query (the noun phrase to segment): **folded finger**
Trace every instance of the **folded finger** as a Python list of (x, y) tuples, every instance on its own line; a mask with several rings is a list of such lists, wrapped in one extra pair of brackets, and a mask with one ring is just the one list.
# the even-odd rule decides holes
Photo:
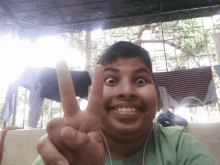
[(60, 95), (63, 108), (64, 112), (64, 117), (68, 116), (72, 116), (76, 114), (80, 109), (76, 98), (75, 91), (72, 81), (71, 75), (67, 64), (65, 60), (61, 60), (63, 61), (59, 61), (56, 66), (58, 82), (59, 86)]
[(61, 137), (65, 144), (71, 148), (76, 151), (76, 155), (78, 153), (85, 162), (91, 164), (95, 164), (99, 165), (104, 164), (104, 159), (103, 159), (99, 156), (103, 154), (101, 153), (104, 153), (104, 148), (100, 146), (102, 146), (102, 142), (98, 142), (97, 140), (92, 137), (96, 137), (101, 135), (100, 134), (99, 131), (95, 131), (97, 135), (89, 135), (82, 132), (77, 131), (70, 127), (66, 127), (61, 130)]
[(66, 157), (66, 159), (70, 162), (74, 161), (72, 160), (74, 159), (70, 156), (67, 155), (71, 155), (68, 153), (71, 153), (71, 149), (63, 142), (60, 136), (60, 133), (62, 129), (63, 128), (67, 125), (67, 121), (62, 117), (57, 117), (59, 118), (55, 118), (51, 119), (47, 125), (46, 129), (48, 134), (49, 138), (51, 141), (56, 147), (61, 154)]
[(103, 98), (103, 94), (104, 76), (104, 70), (103, 66), (99, 64), (99, 65), (96, 66), (94, 73), (92, 85), (91, 90), (91, 92), (89, 96), (87, 110), (95, 115), (100, 117), (101, 115), (102, 110), (103, 106), (103, 101), (102, 103)]
[(46, 165), (52, 164), (57, 165), (59, 163), (61, 164), (62, 161), (63, 164), (62, 165), (67, 165), (69, 164), (65, 157), (60, 153), (50, 140), (48, 136), (49, 135), (46, 135), (42, 137), (39, 141), (37, 146), (37, 150), (38, 152), (41, 156), (42, 157), (45, 164)]

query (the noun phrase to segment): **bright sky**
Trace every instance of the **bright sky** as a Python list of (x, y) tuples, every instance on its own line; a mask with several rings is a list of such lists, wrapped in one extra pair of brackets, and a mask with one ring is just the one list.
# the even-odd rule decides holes
[[(40, 38), (34, 42), (27, 39), (21, 40), (17, 37), (12, 38), (12, 35), (6, 35), (1, 37), (0, 38), (1, 51), (0, 56), (0, 75), (1, 79), (0, 84), (0, 103), (4, 102), (9, 85), (17, 80), (28, 67), (32, 68), (55, 67), (56, 62), (61, 59), (65, 59), (69, 65), (69, 66), (84, 69), (86, 63), (86, 59), (81, 54), (81, 52), (75, 50), (69, 45), (67, 41), (58, 36), (52, 36), (44, 37)], [(98, 29), (98, 30), (92, 32), (92, 38), (95, 40), (100, 37), (102, 37), (102, 30)], [(85, 109), (87, 105), (87, 101), (83, 100), (80, 105), (81, 109)]]
[(52, 37), (44, 37), (40, 38), (33, 43), (29, 40), (21, 40), (18, 38), (12, 38), (12, 35), (6, 35), (8, 36), (1, 37), (0, 40), (1, 49), (0, 72), (1, 79), (0, 84), (0, 97), (5, 97), (6, 95), (7, 89), (10, 84), (15, 82), (21, 75), (27, 67), (31, 68), (54, 67), (56, 63), (56, 61), (62, 58), (66, 59), (67, 63), (75, 67), (79, 67), (82, 69), (84, 69), (86, 63), (85, 58), (82, 57), (80, 53), (75, 51), (69, 46), (67, 42), (60, 38), (56, 36)]

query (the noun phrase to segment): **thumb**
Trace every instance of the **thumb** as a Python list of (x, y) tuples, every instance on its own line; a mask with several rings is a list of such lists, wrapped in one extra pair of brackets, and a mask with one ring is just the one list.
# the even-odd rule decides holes
[(89, 141), (89, 136), (86, 134), (82, 132), (80, 132), (76, 130), (73, 128), (67, 126), (63, 128), (60, 133), (61, 138), (66, 144), (68, 146), (74, 150), (77, 150), (81, 148), (86, 145)]

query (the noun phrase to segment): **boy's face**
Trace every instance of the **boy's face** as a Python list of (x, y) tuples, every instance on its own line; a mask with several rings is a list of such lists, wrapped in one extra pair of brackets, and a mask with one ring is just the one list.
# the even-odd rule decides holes
[(105, 71), (104, 72), (104, 92), (103, 94), (104, 114), (101, 120), (102, 127), (102, 131), (119, 140), (132, 140), (141, 136), (146, 132), (151, 124), (155, 116), (157, 107), (157, 97), (155, 87), (152, 76), (151, 76), (145, 63), (138, 57), (132, 58), (120, 58), (113, 62), (104, 66)]

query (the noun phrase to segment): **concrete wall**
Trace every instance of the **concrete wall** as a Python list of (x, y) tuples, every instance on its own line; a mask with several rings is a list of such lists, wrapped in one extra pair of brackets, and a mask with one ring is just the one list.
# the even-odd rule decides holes
[(46, 130), (44, 129), (32, 129), (30, 130), (14, 130), (8, 131), (5, 137), (3, 151), (2, 165), (31, 165), (33, 162), (37, 157), (39, 155), (36, 149), (37, 145), (37, 140), (45, 134), (46, 134)]

